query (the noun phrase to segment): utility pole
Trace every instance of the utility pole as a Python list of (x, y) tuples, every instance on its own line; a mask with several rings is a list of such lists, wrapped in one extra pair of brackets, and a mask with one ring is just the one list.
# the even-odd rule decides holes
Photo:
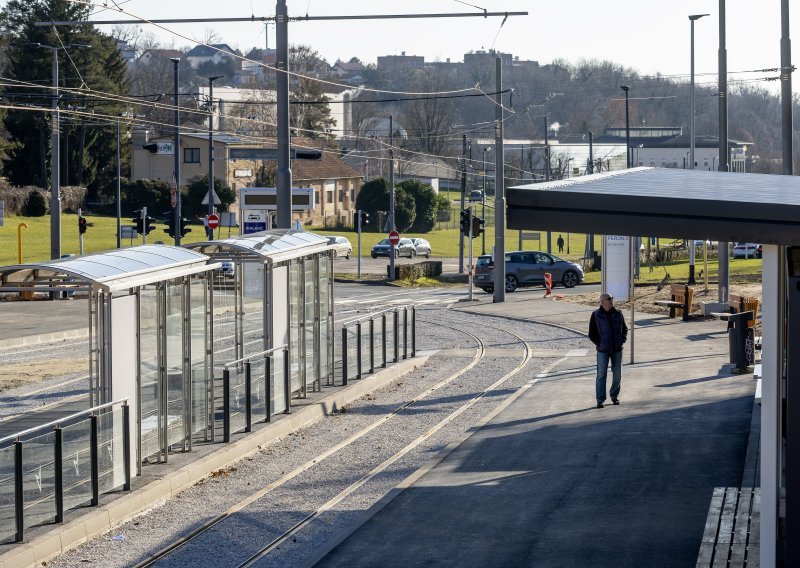
[[(213, 82), (223, 76), (212, 76), (208, 78), (209, 82), (209, 102), (208, 100), (209, 116), (208, 145), (209, 145), (208, 158), (208, 197), (207, 215), (210, 216), (214, 213), (214, 170), (213, 163), (214, 159), (213, 152), (213, 120), (214, 116), (213, 95)], [(213, 240), (213, 233), (215, 232), (206, 225), (208, 240)]]
[[(719, 114), (719, 171), (725, 172), (729, 171), (728, 127), (727, 122), (727, 65), (725, 0), (719, 0), (719, 39), (718, 62), (718, 78), (719, 90), (718, 94)], [(719, 257), (718, 294), (718, 302), (723, 304), (727, 303), (729, 282), (729, 271), (728, 242), (719, 241), (718, 246)]]
[(173, 181), (176, 194), (175, 198), (174, 219), (174, 242), (175, 246), (180, 246), (181, 242), (181, 233), (180, 229), (182, 216), (181, 209), (180, 174), (180, 142), (179, 119), (178, 67), (180, 60), (179, 58), (170, 58), (174, 66), (174, 80), (173, 84), (174, 92), (174, 151), (174, 177)]
[(792, 139), (793, 121), (792, 98), (792, 79), (791, 75), (793, 71), (791, 56), (790, 25), (789, 12), (789, 0), (781, 0), (781, 26), (782, 32), (781, 43), (781, 91), (782, 113), (782, 137), (783, 175), (793, 175), (793, 143)]
[(120, 123), (119, 118), (117, 118), (116, 129), (116, 229), (116, 244), (118, 249), (121, 248), (121, 170), (120, 147)]
[[(389, 181), (390, 203), (389, 223), (391, 232), (396, 230), (395, 213), (395, 198), (394, 175), (393, 142), (393, 116), (390, 114), (389, 121), (390, 130), (389, 135)], [(395, 254), (396, 250), (394, 244), (390, 244), (390, 281), (394, 281), (396, 276), (395, 271)]]
[(495, 163), (495, 224), (494, 283), (494, 302), (499, 303), (505, 301), (505, 242), (504, 238), (505, 220), (504, 154), (502, 90), (502, 60), (498, 57), (496, 61), (495, 146), (496, 150)]
[[(545, 154), (545, 178), (548, 183), (551, 175), (550, 170), (550, 152), (548, 138), (548, 123), (547, 116), (545, 113), (544, 120), (544, 132)], [(548, 229), (546, 239), (548, 253), (552, 253), (552, 232)]]
[(51, 48), (52, 54), (52, 95), (51, 142), (51, 197), (50, 206), (51, 228), (51, 259), (59, 259), (61, 255), (61, 210), (60, 187), (60, 117), (58, 107), (59, 90), (58, 81), (58, 69), (57, 48)]
[[(467, 138), (466, 134), (462, 134), (462, 149), (461, 172), (461, 188), (460, 211), (464, 211), (465, 205), (466, 179), (466, 166), (467, 144)], [(463, 274), (464, 270), (464, 235), (462, 230), (459, 234), (459, 274)]]
[(286, 0), (278, 0), (276, 7), (276, 63), (277, 131), (278, 154), (277, 173), (277, 228), (291, 229), (292, 210), (291, 205), (291, 193), (292, 177), (290, 157), (290, 148), (289, 77), (288, 23), (289, 19)]
[[(594, 174), (593, 148), (593, 132), (589, 130), (589, 174)], [(590, 233), (587, 235), (588, 249), (588, 256), (594, 260), (594, 235)]]

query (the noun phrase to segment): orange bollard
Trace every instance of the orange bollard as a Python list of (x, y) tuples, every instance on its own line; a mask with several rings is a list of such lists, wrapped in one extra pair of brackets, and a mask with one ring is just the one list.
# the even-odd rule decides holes
[(549, 272), (544, 274), (544, 279), (546, 291), (544, 297), (548, 297), (551, 296), (552, 290), (552, 276)]

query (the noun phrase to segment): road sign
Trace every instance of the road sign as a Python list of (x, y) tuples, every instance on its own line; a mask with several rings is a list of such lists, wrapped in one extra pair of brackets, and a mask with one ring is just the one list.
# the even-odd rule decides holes
[(220, 219), (219, 221), (219, 217), (215, 214), (212, 214), (207, 217), (207, 221), (208, 227), (212, 230), (216, 229), (219, 225)]
[(389, 240), (391, 245), (397, 246), (400, 240), (400, 236), (398, 232), (397, 231), (393, 231), (389, 233)]

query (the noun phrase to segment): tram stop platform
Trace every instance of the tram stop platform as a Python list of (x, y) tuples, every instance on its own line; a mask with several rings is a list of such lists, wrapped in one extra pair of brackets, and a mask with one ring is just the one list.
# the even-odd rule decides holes
[[(730, 558), (732, 565), (758, 566), (758, 470), (759, 408), (754, 401), (756, 382), (751, 374), (735, 374), (729, 364), (726, 327), (718, 321), (681, 321), (639, 312), (634, 333), (635, 364), (630, 364), (630, 335), (623, 359), (621, 404), (595, 408), (595, 351), (573, 353), (531, 380), (485, 420), (363, 515), (360, 524), (340, 534), (314, 559), (321, 567), (439, 565), (476, 566), (699, 566)], [(586, 333), (592, 307), (540, 298), (540, 289), (507, 294), (505, 303), (493, 304), (489, 295), (462, 309), (489, 316), (545, 322)], [(720, 495), (742, 496), (741, 503), (720, 500)], [(630, 325), (630, 310), (623, 312)], [(536, 353), (536, 337), (530, 341)]]

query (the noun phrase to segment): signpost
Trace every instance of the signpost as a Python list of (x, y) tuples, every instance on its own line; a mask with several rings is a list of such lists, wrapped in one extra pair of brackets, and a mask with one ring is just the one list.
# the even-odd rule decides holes
[(4, 224), (4, 200), (0, 200), (0, 226), (1, 228)]

